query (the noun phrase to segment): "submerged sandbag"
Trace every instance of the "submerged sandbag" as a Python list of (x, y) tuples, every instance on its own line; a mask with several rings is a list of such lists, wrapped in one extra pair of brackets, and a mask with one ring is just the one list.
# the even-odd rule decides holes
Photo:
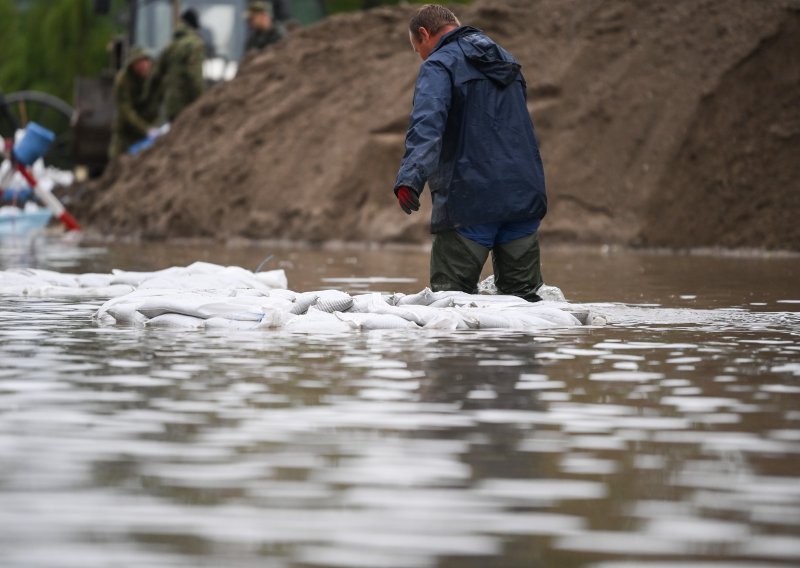
[(341, 320), (356, 325), (359, 329), (366, 330), (391, 329), (404, 329), (419, 328), (416, 324), (400, 317), (396, 315), (386, 314), (364, 313), (336, 313), (335, 315)]
[(205, 327), (205, 319), (179, 314), (171, 313), (160, 315), (146, 321), (144, 325), (151, 328), (176, 329), (199, 329)]

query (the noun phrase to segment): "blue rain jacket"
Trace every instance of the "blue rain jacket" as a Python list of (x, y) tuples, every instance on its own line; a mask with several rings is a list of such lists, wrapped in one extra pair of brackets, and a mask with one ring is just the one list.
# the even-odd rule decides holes
[(395, 193), (400, 186), (407, 186), (419, 195), (428, 181), (433, 201), (431, 232), (436, 233), (476, 224), (541, 219), (547, 212), (547, 203), (543, 167), (533, 126), (527, 107), (526, 82), (514, 57), (476, 28), (462, 26), (445, 35), (421, 67), (417, 78), (410, 124), (406, 137), (406, 149), (395, 184)]

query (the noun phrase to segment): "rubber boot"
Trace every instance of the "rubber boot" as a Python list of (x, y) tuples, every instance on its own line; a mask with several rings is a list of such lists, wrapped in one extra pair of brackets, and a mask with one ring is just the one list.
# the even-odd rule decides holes
[(430, 286), (433, 291), (460, 291), (472, 294), (478, 294), (477, 286), (483, 267), (488, 257), (490, 250), (460, 235), (455, 230), (434, 234), (431, 253), (430, 270)]
[(542, 301), (536, 292), (543, 283), (540, 264), (540, 252), (538, 232), (504, 244), (495, 246), (492, 252), (495, 283), (499, 294), (504, 294), (517, 296), (531, 302)]

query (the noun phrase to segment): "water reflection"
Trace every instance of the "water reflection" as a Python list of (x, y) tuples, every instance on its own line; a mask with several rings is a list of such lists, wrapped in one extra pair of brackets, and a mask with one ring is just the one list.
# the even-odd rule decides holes
[(798, 319), (792, 303), (768, 310), (651, 308), (614, 304), (610, 326), (539, 334), (369, 332), (336, 337), (274, 333), (171, 332), (93, 325), (89, 317), (99, 303), (7, 298), (0, 300), (0, 552), (2, 566), (212, 566), (587, 567), (792, 566), (799, 560), (800, 495), (796, 466), (800, 443)]
[(12, 268), (44, 268), (52, 270), (71, 272), (79, 269), (86, 263), (106, 256), (108, 250), (103, 246), (81, 245), (81, 236), (77, 233), (69, 233), (62, 235), (52, 235), (44, 233), (22, 236), (3, 236), (0, 240), (0, 271)]

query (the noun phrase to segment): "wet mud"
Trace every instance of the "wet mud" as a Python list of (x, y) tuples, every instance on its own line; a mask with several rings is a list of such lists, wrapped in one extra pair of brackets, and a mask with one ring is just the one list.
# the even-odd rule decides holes
[[(800, 64), (796, 56), (800, 5), (797, 0), (682, 0), (674, 2), (594, 2), (582, 0), (480, 0), (457, 10), (462, 22), (481, 27), (516, 55), (528, 80), (529, 107), (539, 136), (547, 177), (551, 209), (541, 228), (543, 240), (568, 242), (641, 244), (673, 247), (720, 246), (800, 250), (798, 168)], [(151, 239), (190, 237), (426, 243), (430, 205), (426, 194), (420, 215), (402, 215), (391, 192), (400, 158), (419, 61), (410, 49), (406, 29), (411, 7), (395, 7), (336, 17), (296, 33), (288, 41), (245, 62), (237, 79), (213, 88), (178, 119), (169, 135), (139, 156), (113, 165), (102, 179), (76, 194), (73, 211), (90, 229), (105, 235)]]

